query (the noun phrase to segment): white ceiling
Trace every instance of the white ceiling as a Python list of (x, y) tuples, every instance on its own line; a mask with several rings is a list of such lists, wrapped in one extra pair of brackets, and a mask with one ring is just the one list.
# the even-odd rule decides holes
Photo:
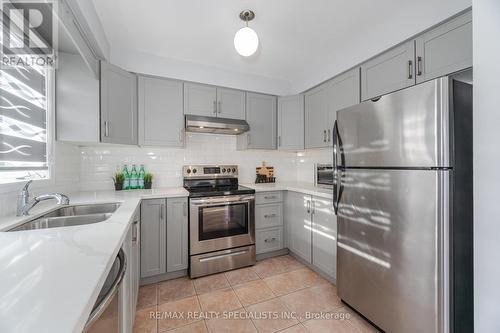
[[(280, 94), (293, 93), (307, 89), (470, 6), (472, 0), (350, 0), (126, 0), (93, 0), (111, 48), (111, 61), (130, 70), (191, 80)], [(233, 46), (234, 33), (244, 25), (237, 15), (245, 8), (255, 10), (256, 18), (249, 24), (258, 34), (261, 42), (258, 54), (248, 59), (238, 55)]]

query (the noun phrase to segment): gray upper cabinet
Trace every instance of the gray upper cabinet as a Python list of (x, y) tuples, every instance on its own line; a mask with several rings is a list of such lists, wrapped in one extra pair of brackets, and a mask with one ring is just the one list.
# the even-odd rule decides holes
[(140, 245), (141, 251), (140, 255), (141, 259), (141, 278), (149, 277), (161, 274), (166, 273), (166, 217), (166, 199), (148, 199), (141, 202), (141, 216)]
[(414, 61), (415, 47), (415, 41), (411, 40), (388, 51), (368, 61), (361, 65), (361, 92), (362, 100), (368, 100), (415, 84), (415, 65)]
[(214, 117), (217, 116), (217, 91), (216, 87), (207, 85), (190, 83), (184, 83), (184, 114), (188, 114), (204, 116), (210, 116)]
[(167, 272), (172, 272), (187, 269), (188, 265), (188, 217), (187, 198), (168, 198), (167, 201)]
[(455, 72), (472, 66), (472, 13), (470, 11), (425, 33), (416, 39), (417, 73), (417, 83), (418, 83)]
[(286, 194), (285, 208), (286, 206), (285, 219), (285, 224), (287, 236), (287, 246), (293, 253), (309, 263), (311, 263), (311, 244), (312, 238), (311, 231), (312, 227), (311, 214), (311, 196), (309, 195), (288, 191)]
[(304, 150), (304, 95), (293, 95), (295, 96), (279, 97), (278, 100), (278, 150)]
[(305, 93), (305, 148), (322, 148), (328, 146), (327, 139), (327, 127), (325, 123), (326, 117), (328, 110), (328, 84), (325, 83)]
[(359, 67), (357, 67), (336, 77), (328, 82), (328, 109), (326, 117), (327, 134), (326, 139), (328, 146), (333, 146), (333, 128), (336, 117), (336, 112), (344, 108), (360, 103), (360, 71)]
[(138, 141), (137, 128), (137, 121), (138, 117), (137, 108), (137, 79), (136, 75), (111, 64), (101, 61), (100, 76), (100, 101), (101, 123), (101, 142), (110, 143), (137, 145)]
[(250, 127), (250, 131), (238, 136), (238, 149), (276, 149), (277, 134), (277, 100), (276, 96), (254, 93), (246, 93), (246, 119)]
[(96, 143), (100, 142), (99, 86), (99, 81), (81, 56), (62, 52), (58, 52), (58, 67), (56, 71), (56, 137), (58, 141), (83, 142)]
[(139, 118), (138, 134), (139, 132), (139, 144), (147, 146), (158, 146), (181, 147), (184, 145), (184, 127), (183, 104), (183, 83), (179, 81), (139, 76), (138, 84)]
[(222, 88), (217, 88), (217, 117), (236, 119), (245, 119), (245, 92), (238, 90)]
[(336, 279), (336, 252), (337, 224), (336, 217), (333, 210), (333, 204), (331, 200), (316, 197), (312, 197), (312, 219), (313, 223), (312, 242), (312, 264), (334, 279)]

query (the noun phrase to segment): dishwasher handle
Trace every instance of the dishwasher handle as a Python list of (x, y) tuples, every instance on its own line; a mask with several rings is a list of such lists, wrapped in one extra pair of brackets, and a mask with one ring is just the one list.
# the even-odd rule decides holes
[(120, 260), (120, 266), (119, 271), (108, 292), (102, 300), (94, 309), (91, 313), (82, 333), (84, 333), (92, 326), (94, 322), (98, 320), (102, 314), (106, 309), (113, 299), (113, 298), (117, 293), (126, 271), (127, 265), (127, 260), (125, 254), (121, 248), (117, 256)]

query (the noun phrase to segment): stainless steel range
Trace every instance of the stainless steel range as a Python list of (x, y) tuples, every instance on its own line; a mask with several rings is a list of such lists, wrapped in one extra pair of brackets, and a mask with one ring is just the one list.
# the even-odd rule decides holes
[(238, 185), (238, 167), (234, 165), (190, 165), (183, 167), (184, 186), (189, 192), (190, 264), (190, 275), (193, 278), (255, 264), (255, 190)]

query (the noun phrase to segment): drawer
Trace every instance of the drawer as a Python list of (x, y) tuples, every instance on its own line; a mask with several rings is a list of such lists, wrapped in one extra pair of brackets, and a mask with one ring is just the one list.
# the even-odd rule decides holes
[(258, 254), (275, 251), (283, 249), (283, 227), (277, 227), (275, 228), (270, 228), (266, 229), (256, 230), (256, 253)]
[(258, 229), (279, 226), (283, 226), (283, 209), (282, 203), (273, 203), (271, 204), (264, 204), (255, 206), (255, 228)]
[(257, 205), (262, 204), (273, 203), (278, 202), (282, 202), (282, 191), (274, 191), (272, 192), (266, 192), (256, 193), (255, 198), (255, 202)]

